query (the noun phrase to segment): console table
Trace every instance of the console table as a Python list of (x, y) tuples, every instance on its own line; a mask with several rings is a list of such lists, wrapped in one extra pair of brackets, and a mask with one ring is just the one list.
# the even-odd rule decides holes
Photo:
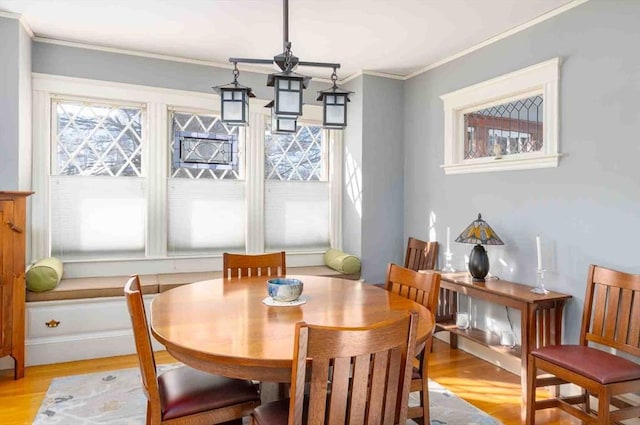
[[(571, 295), (551, 291), (545, 295), (539, 295), (531, 292), (532, 287), (499, 279), (488, 279), (484, 282), (473, 282), (471, 276), (465, 272), (458, 273), (442, 273), (439, 304), (436, 316), (436, 327), (435, 332), (445, 330), (450, 332), (450, 346), (456, 349), (458, 336), (464, 337), (496, 350), (521, 357), (521, 371), (522, 405), (524, 410), (526, 398), (526, 384), (528, 355), (533, 348), (561, 343), (563, 307)], [(471, 327), (465, 330), (459, 329), (456, 325), (458, 294), (463, 294), (470, 297), (521, 310), (521, 345), (512, 348), (500, 346), (500, 338), (493, 334)]]

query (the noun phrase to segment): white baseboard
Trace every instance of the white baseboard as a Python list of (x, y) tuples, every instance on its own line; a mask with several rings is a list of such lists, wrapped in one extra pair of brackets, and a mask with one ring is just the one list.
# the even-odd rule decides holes
[[(521, 358), (507, 354), (498, 352), (468, 339), (463, 337), (458, 337), (458, 348), (501, 368), (516, 375), (520, 376), (521, 370)], [(449, 343), (450, 332), (439, 332), (434, 334), (435, 338), (443, 341)]]

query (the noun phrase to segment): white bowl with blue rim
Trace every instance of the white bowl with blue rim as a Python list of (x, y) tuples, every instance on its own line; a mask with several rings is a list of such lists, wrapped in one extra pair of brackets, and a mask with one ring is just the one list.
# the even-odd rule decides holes
[(303, 283), (301, 280), (292, 278), (274, 278), (267, 281), (267, 288), (268, 294), (274, 301), (285, 302), (295, 301), (299, 298), (303, 291)]

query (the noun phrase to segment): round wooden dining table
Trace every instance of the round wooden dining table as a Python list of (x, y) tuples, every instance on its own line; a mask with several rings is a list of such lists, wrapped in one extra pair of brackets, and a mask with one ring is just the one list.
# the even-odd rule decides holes
[(341, 327), (358, 327), (398, 317), (409, 309), (419, 312), (418, 342), (424, 342), (432, 333), (434, 326), (433, 315), (422, 305), (373, 285), (357, 281), (327, 277), (286, 275), (302, 280), (304, 285), (302, 297), (307, 302), (297, 306), (267, 306), (262, 302), (267, 296), (266, 277), (225, 278), (197, 282), (169, 290), (156, 296), (151, 304), (151, 332), (173, 357), (189, 366), (205, 371), (235, 378), (284, 383), (290, 382), (293, 353), (295, 322), (304, 321), (310, 324)]

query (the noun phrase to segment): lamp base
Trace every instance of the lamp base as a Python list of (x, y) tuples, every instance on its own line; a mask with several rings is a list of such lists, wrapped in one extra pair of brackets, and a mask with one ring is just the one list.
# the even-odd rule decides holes
[(473, 282), (485, 282), (485, 278), (489, 271), (489, 260), (485, 248), (480, 244), (475, 245), (470, 254), (468, 266)]

